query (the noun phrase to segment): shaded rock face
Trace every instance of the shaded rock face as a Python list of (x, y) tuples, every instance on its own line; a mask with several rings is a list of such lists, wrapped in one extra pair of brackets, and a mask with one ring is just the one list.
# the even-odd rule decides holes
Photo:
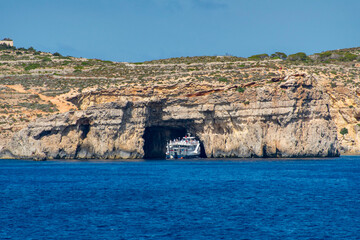
[(327, 157), (339, 155), (336, 127), (330, 116), (328, 96), (315, 84), (315, 80), (310, 76), (288, 76), (284, 82), (271, 84), (263, 87), (246, 88), (245, 93), (229, 90), (206, 94), (194, 94), (194, 97), (179, 96), (174, 98), (166, 97), (155, 99), (145, 98), (134, 101), (120, 95), (118, 101), (92, 106), (83, 111), (70, 112), (36, 120), (26, 128), (15, 134), (6, 146), (2, 146), (1, 157), (6, 158), (106, 158), (111, 159), (164, 158), (165, 144), (169, 139), (180, 137), (188, 132), (200, 139), (203, 147), (202, 157)]

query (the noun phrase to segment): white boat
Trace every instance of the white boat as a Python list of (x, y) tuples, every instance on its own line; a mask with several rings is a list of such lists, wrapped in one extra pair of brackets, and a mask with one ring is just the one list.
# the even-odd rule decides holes
[(182, 138), (181, 140), (179, 139), (170, 140), (167, 144), (166, 149), (166, 159), (181, 159), (192, 158), (196, 158), (200, 156), (201, 147), (200, 146), (200, 142), (193, 137), (189, 134), (188, 135)]

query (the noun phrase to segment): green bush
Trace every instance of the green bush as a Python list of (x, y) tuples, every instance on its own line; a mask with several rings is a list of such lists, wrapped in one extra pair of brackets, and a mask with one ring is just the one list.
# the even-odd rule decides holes
[(342, 61), (351, 61), (356, 60), (357, 56), (357, 55), (350, 53), (346, 53), (343, 55), (344, 56), (339, 59)]
[(229, 82), (229, 80), (228, 79), (224, 77), (220, 77), (218, 80), (218, 81), (223, 82)]
[(349, 61), (353, 61), (357, 59), (358, 57), (358, 56), (349, 52), (339, 51), (325, 51), (327, 52), (317, 53), (316, 52), (315, 56), (319, 56), (315, 59), (322, 62), (329, 63), (338, 61), (342, 61), (344, 62)]
[(77, 70), (81, 70), (85, 67), (81, 66), (75, 66), (74, 69)]
[(348, 134), (348, 129), (347, 128), (343, 128), (340, 130), (340, 134), (344, 135), (347, 134)]
[(40, 67), (40, 64), (36, 63), (31, 63), (24, 68), (25, 71), (29, 71)]
[(288, 56), (284, 53), (280, 52), (276, 52), (272, 54), (271, 55), (270, 57), (274, 59), (281, 59), (285, 60), (287, 57)]
[(289, 55), (287, 59), (291, 61), (304, 61), (308, 60), (308, 59), (307, 55), (303, 52), (299, 52), (294, 54)]
[(102, 60), (101, 62), (109, 64), (113, 64), (113, 62), (108, 60)]
[(0, 50), (10, 50), (8, 49), (16, 50), (16, 47), (7, 45), (8, 44), (0, 44)]
[(263, 54), (259, 54), (250, 56), (248, 59), (251, 60), (260, 60), (264, 59), (269, 58), (269, 55), (265, 53)]
[(85, 66), (89, 66), (92, 64), (88, 61), (85, 61), (80, 63), (82, 64), (80, 65)]
[(241, 93), (243, 93), (245, 90), (245, 88), (240, 87), (239, 86), (236, 90)]
[(317, 54), (322, 58), (326, 58), (331, 56), (332, 54), (332, 52), (328, 51), (324, 52)]
[(47, 62), (52, 61), (50, 57), (44, 57), (42, 60), (43, 62)]
[(322, 61), (327, 61), (331, 59), (336, 59), (341, 56), (337, 54), (333, 54), (333, 52), (327, 51), (326, 52), (318, 53), (315, 54), (315, 56), (319, 56), (317, 58), (317, 60)]
[(56, 56), (61, 57), (62, 55), (60, 53), (56, 52), (52, 54), (54, 55), (52, 56)]

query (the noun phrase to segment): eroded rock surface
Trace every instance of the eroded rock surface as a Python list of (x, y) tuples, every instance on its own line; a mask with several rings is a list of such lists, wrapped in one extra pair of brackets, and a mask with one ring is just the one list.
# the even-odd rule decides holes
[[(14, 135), (1, 150), (1, 158), (88, 158), (131, 159), (144, 157), (147, 141), (159, 141), (159, 139), (144, 139), (145, 129), (157, 127), (172, 129), (183, 129), (197, 136), (201, 141), (207, 157), (320, 157), (339, 156), (336, 126), (330, 115), (329, 97), (316, 82), (312, 76), (298, 74), (289, 76), (280, 82), (276, 82), (259, 87), (255, 85), (246, 87), (244, 92), (235, 90), (240, 86), (231, 85), (220, 89), (209, 85), (190, 87), (186, 85), (169, 86), (162, 89), (152, 88), (122, 91), (95, 92), (75, 98), (71, 101), (83, 110), (65, 113), (38, 119)], [(158, 148), (164, 148), (162, 143)]]

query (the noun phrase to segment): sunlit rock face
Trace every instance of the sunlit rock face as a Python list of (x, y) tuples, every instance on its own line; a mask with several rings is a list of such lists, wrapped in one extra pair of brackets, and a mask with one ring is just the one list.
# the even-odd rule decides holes
[(51, 117), (38, 119), (14, 135), (1, 149), (1, 158), (32, 158), (36, 159), (71, 158), (79, 159), (90, 158), (123, 159), (148, 158), (163, 158), (166, 141), (183, 136), (189, 132), (201, 141), (203, 151), (202, 156), (215, 158), (224, 157), (327, 157), (339, 155), (336, 127), (331, 117), (329, 107), (329, 96), (316, 83), (316, 79), (305, 75), (286, 76), (282, 81), (258, 87), (255, 85), (246, 87), (244, 91), (237, 91), (238, 87), (232, 85), (225, 88), (215, 89), (208, 85), (194, 87), (191, 93), (189, 86), (172, 86), (157, 92), (147, 90), (135, 96), (129, 93), (117, 92), (96, 92), (78, 97), (71, 100), (84, 110), (55, 115)]

